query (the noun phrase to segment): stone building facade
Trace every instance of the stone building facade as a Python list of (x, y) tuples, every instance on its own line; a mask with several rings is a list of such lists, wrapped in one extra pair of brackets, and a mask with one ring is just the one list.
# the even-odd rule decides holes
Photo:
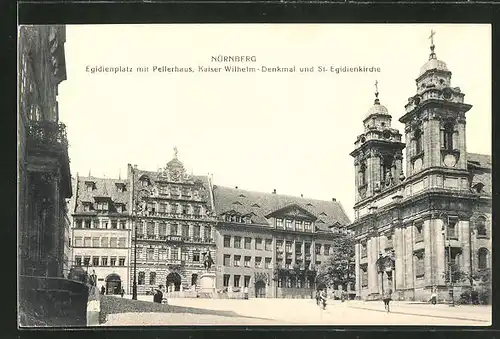
[(100, 289), (103, 285), (107, 294), (119, 294), (122, 287), (125, 291), (129, 291), (131, 224), (129, 215), (130, 207), (130, 183), (126, 180), (102, 178), (97, 178), (92, 176), (82, 177), (78, 175), (74, 180), (74, 193), (71, 213), (73, 254), (72, 261), (73, 266), (81, 267), (91, 275), (95, 274), (97, 278), (96, 286)]
[[(130, 203), (135, 208), (130, 211), (130, 217), (137, 230), (134, 229), (133, 239), (137, 231), (136, 244), (132, 242), (130, 259), (134, 260), (135, 245), (137, 248), (137, 280), (138, 294), (145, 294), (161, 285), (166, 286), (169, 292), (188, 290), (195, 290), (199, 279), (204, 270), (203, 262), (204, 256), (210, 252), (212, 256), (215, 251), (214, 228), (216, 219), (213, 213), (213, 202), (209, 176), (197, 176), (188, 174), (183, 165), (177, 158), (177, 150), (175, 150), (175, 157), (162, 168), (157, 171), (148, 171), (139, 169), (135, 166), (128, 165), (128, 178), (132, 191)], [(129, 282), (132, 287), (134, 273), (133, 268), (131, 268)]]
[[(364, 121), (364, 133), (358, 136), (352, 154), (356, 172), (355, 220), (350, 227), (356, 234), (356, 289), (358, 297), (365, 299), (378, 299), (384, 290), (390, 288), (394, 291), (393, 298), (409, 300), (428, 300), (433, 290), (437, 291), (440, 300), (448, 300), (447, 274), (458, 267), (467, 274), (491, 267), (491, 156), (467, 153), (465, 128), (466, 114), (472, 106), (464, 102), (464, 95), (458, 87), (452, 87), (451, 74), (445, 62), (438, 60), (432, 43), (429, 59), (422, 67), (416, 81), (416, 93), (409, 98), (405, 113), (399, 120), (405, 127), (405, 142), (401, 142), (401, 134), (391, 127), (391, 115), (377, 98)], [(471, 283), (455, 281), (453, 285), (457, 291)]]
[(64, 53), (65, 33), (65, 26), (20, 26), (19, 32), (18, 123), (18, 244), (19, 272), (23, 276), (63, 277), (69, 266), (69, 259), (67, 206), (66, 199), (71, 197), (72, 193), (67, 141), (65, 125), (59, 122), (59, 118), (57, 101), (58, 85), (66, 79), (65, 57)]
[(247, 287), (250, 297), (274, 297), (297, 298), (312, 297), (315, 286), (315, 271), (330, 253), (330, 247), (333, 240), (350, 222), (339, 201), (325, 201), (282, 195), (274, 193), (263, 193), (219, 186), (214, 186), (213, 193), (218, 220), (216, 228), (216, 244), (217, 250), (215, 260), (217, 277), (216, 286), (219, 291), (236, 292), (243, 292)]

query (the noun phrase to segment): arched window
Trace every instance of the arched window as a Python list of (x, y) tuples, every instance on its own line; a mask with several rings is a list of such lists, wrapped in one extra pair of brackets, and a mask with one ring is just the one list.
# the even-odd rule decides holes
[(487, 249), (485, 248), (480, 248), (478, 251), (478, 268), (481, 269), (486, 269), (488, 266), (488, 255), (489, 253)]
[(452, 123), (446, 123), (444, 126), (444, 143), (443, 145), (445, 149), (450, 151), (454, 149), (453, 141), (454, 127)]
[(144, 285), (145, 283), (145, 273), (141, 271), (141, 272), (138, 273), (138, 285)]
[(423, 150), (422, 137), (422, 133), (420, 129), (416, 129), (414, 133), (415, 149), (415, 154), (418, 154), (422, 152)]
[(486, 219), (484, 216), (479, 216), (476, 221), (477, 235), (480, 236), (487, 236)]
[(360, 181), (359, 185), (362, 186), (364, 186), (366, 183), (366, 166), (363, 162), (360, 167), (360, 172), (359, 170), (360, 176)]
[(150, 274), (149, 281), (150, 285), (155, 285), (156, 283), (156, 273), (154, 272), (150, 272)]

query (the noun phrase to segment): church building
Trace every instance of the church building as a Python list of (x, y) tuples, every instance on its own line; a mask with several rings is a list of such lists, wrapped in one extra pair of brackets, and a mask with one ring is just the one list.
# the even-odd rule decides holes
[(469, 275), (491, 267), (491, 156), (466, 152), (466, 113), (473, 107), (464, 100), (465, 94), (451, 83), (451, 72), (445, 63), (437, 58), (431, 32), (431, 52), (428, 60), (421, 68), (416, 81), (416, 92), (409, 98), (405, 108), (406, 112), (399, 120), (404, 126), (404, 141), (399, 131), (391, 127), (392, 116), (380, 102), (377, 89), (375, 101), (363, 121), (364, 131), (355, 141), (355, 150), (350, 153), (354, 160), (356, 174), (355, 185), (355, 219), (349, 228), (354, 231), (357, 243), (355, 249), (356, 297), (367, 300), (379, 299), (384, 290), (392, 288), (394, 300), (429, 300), (432, 291), (436, 291), (440, 300), (448, 300), (454, 295), (457, 299), (463, 286), (471, 286), (469, 281), (457, 281), (453, 272), (459, 270)]

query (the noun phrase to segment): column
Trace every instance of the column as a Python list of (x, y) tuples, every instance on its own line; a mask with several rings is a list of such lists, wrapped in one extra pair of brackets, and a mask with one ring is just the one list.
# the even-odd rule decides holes
[(60, 276), (62, 273), (62, 262), (58, 262), (56, 258), (63, 258), (60, 256), (61, 252), (60, 249), (61, 245), (64, 246), (61, 236), (61, 230), (64, 231), (64, 229), (60, 215), (60, 204), (59, 183), (58, 176), (54, 173), (51, 177), (52, 186), (53, 192), (53, 213), (52, 236), (53, 242), (52, 247), (50, 251), (54, 257), (54, 258), (50, 264), (51, 266), (51, 276)]
[(410, 224), (405, 228), (403, 229), (404, 239), (403, 238), (405, 262), (404, 265), (405, 269), (404, 273), (405, 289), (414, 288), (414, 282), (415, 278), (413, 257), (414, 243), (414, 226)]
[(356, 243), (355, 246), (355, 281), (355, 285), (356, 297), (360, 297), (361, 295), (361, 278), (360, 273), (361, 275), (360, 268), (360, 246), (362, 246), (358, 243)]
[(377, 253), (377, 237), (373, 237), (368, 240), (367, 244), (368, 258), (368, 289), (370, 294), (374, 294), (378, 293), (378, 275), (376, 265), (376, 261), (378, 256)]
[(430, 219), (425, 220), (423, 225), (424, 239), (424, 244), (425, 254), (424, 258), (425, 272), (425, 286), (428, 286), (432, 284), (432, 256), (431, 237), (431, 226)]
[(461, 269), (466, 273), (471, 273), (470, 250), (471, 252), (470, 239), (470, 220), (460, 220), (458, 225), (459, 229), (459, 236), (461, 236), (460, 242), (462, 247), (462, 265)]
[[(292, 245), (292, 268), (295, 265), (296, 261), (296, 241), (294, 238)], [(265, 242), (265, 239), (262, 240)], [(265, 243), (262, 245), (265, 246)]]
[(459, 160), (458, 159), (459, 168), (466, 169), (467, 167), (467, 163), (466, 142), (466, 131), (465, 122), (459, 122), (457, 127), (458, 133), (458, 140), (459, 138), (458, 146), (460, 151), (460, 155)]
[(399, 227), (395, 228), (394, 239), (395, 263), (395, 270), (393, 279), (395, 282), (395, 289), (393, 290), (400, 289), (404, 289), (404, 266), (403, 237), (403, 229)]
[(435, 268), (436, 266), (435, 275), (435, 285), (445, 285), (445, 279), (444, 275), (446, 271), (445, 246), (445, 238), (443, 229), (444, 229), (443, 225), (444, 221), (441, 219), (434, 219), (433, 222), (434, 226), (435, 248)]

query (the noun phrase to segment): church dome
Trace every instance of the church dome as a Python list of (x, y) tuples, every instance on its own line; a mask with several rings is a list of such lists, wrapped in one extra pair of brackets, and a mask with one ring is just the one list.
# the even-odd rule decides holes
[(437, 70), (444, 71), (448, 72), (449, 71), (445, 62), (437, 59), (436, 58), (432, 58), (426, 62), (421, 68), (420, 70), (419, 77), (423, 75), (426, 71), (431, 70)]
[(378, 103), (375, 103), (368, 111), (366, 117), (368, 117), (375, 114), (382, 115), (389, 115), (388, 109), (384, 106)]

